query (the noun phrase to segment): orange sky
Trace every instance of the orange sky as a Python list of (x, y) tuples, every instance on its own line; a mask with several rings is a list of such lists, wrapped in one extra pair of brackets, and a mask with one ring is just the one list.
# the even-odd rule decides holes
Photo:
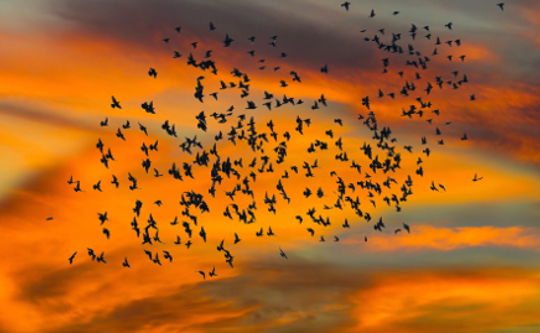
[[(237, 0), (226, 4), (212, 2), (49, 0), (29, 5), (0, 3), (0, 34), (3, 46), (0, 58), (0, 229), (2, 235), (0, 263), (0, 332), (435, 332), (522, 333), (537, 332), (540, 324), (538, 251), (540, 247), (539, 107), (540, 74), (536, 71), (539, 21), (529, 13), (538, 6), (531, 1), (506, 4), (503, 12), (495, 3), (428, 1), (396, 1), (352, 3), (349, 9), (321, 1), (255, 3)], [(387, 141), (403, 159), (396, 172), (371, 171), (369, 158), (359, 148), (369, 143), (381, 162), (387, 157), (359, 116), (367, 117), (374, 111), (379, 131), (389, 126), (396, 141)], [(220, 130), (224, 139), (216, 143), (221, 162), (242, 160), (241, 177), (224, 178), (213, 199), (209, 192), (213, 154), (208, 167), (194, 165), (195, 155), (211, 149)], [(227, 135), (243, 113), (247, 117), (241, 132), (253, 116), (258, 134), (266, 133), (268, 141), (258, 140), (265, 152), (253, 152), (244, 141), (230, 142)], [(131, 228), (136, 200), (143, 202), (138, 222), (142, 233), (151, 214), (157, 223), (162, 244), (144, 245)], [(181, 195), (191, 191), (202, 194), (211, 212), (190, 208), (189, 213), (197, 216), (197, 226), (182, 212)], [(371, 215), (371, 222), (357, 215), (345, 201), (341, 211), (336, 206), (339, 178), (347, 185), (345, 196), (360, 200), (360, 210)], [(234, 68), (249, 74), (249, 96), (242, 98), (240, 88), (221, 89), (220, 81), (239, 83), (231, 73)], [(217, 75), (186, 65), (189, 53), (202, 62), (208, 49), (218, 69)], [(404, 54), (386, 53), (370, 40), (376, 35), (388, 46), (394, 33), (400, 33)], [(397, 195), (409, 175), (413, 179), (412, 194), (398, 204), (383, 201)], [(253, 224), (240, 223), (231, 204), (245, 210), (255, 201)], [(426, 70), (404, 65), (420, 56), (407, 54), (408, 45), (430, 59)], [(254, 198), (237, 191), (233, 202), (226, 194), (247, 176)], [(99, 138), (115, 157), (106, 169), (96, 146)], [(159, 151), (149, 151), (152, 164), (148, 175), (141, 166), (147, 157), (140, 147), (157, 142)], [(196, 135), (204, 148), (185, 153), (178, 145)], [(235, 110), (224, 125), (209, 116), (214, 112), (223, 113), (233, 105)], [(278, 165), (274, 149), (283, 141), (288, 146), (285, 162)], [(417, 98), (433, 104), (409, 119), (401, 111), (422, 107)], [(357, 182), (370, 180), (381, 185), (383, 194), (361, 188)], [(198, 76), (206, 94), (202, 104), (193, 97)], [(312, 120), (302, 136), (295, 130), (297, 117)], [(221, 241), (234, 258), (232, 269), (217, 248)], [(176, 127), (177, 139), (166, 134), (161, 125), (167, 120)], [(307, 211), (315, 207), (315, 216), (332, 222), (327, 227), (313, 222)], [(107, 264), (98, 263), (87, 255), (88, 247), (105, 257)], [(204, 110), (208, 132), (198, 129), (196, 116)], [(305, 104), (275, 106), (285, 95)], [(276, 197), (275, 215), (264, 202), (265, 195)], [(273, 173), (261, 167), (261, 155), (271, 158)], [(264, 91), (274, 94), (271, 111), (264, 106)], [(140, 104), (153, 101), (157, 114), (145, 113)], [(129, 191), (128, 172), (138, 180), (139, 190)], [(328, 144), (328, 150), (307, 151), (318, 140)], [(174, 179), (168, 172), (174, 162), (184, 180)], [(399, 94), (406, 81), (417, 87), (406, 96)], [(150, 261), (144, 250), (159, 254), (162, 266)], [(132, 128), (123, 130), (125, 142), (115, 134), (129, 120)], [(305, 177), (304, 161), (313, 166), (314, 177)], [(329, 106), (312, 107), (323, 93)], [(236, 40), (226, 49), (222, 44), (226, 33)], [(111, 95), (119, 99), (122, 109), (111, 108)], [(193, 180), (184, 174), (184, 165), (192, 164)], [(71, 178), (80, 182), (81, 193), (66, 182)], [(190, 239), (181, 224), (188, 220), (193, 233)], [(278, 181), (282, 182), (290, 203), (277, 190)], [(274, 140), (267, 125), (270, 119), (279, 138)], [(411, 22), (419, 28), (415, 40), (410, 37)], [(373, 229), (381, 217), (386, 227), (380, 232)], [(158, 71), (157, 79), (147, 76), (150, 66)], [(109, 219), (102, 225), (97, 214), (106, 212)], [(361, 104), (365, 96), (370, 96), (371, 110)], [(349, 161), (338, 161), (336, 157), (346, 151)], [(256, 103), (256, 110), (246, 110), (248, 100)], [(396, 180), (388, 188), (382, 184), (390, 177)], [(139, 122), (148, 128), (148, 136), (139, 130)], [(302, 82), (293, 81), (291, 71), (297, 72)], [(277, 34), (276, 49), (267, 43)], [(173, 255), (172, 263), (164, 258), (164, 250)], [(361, 166), (361, 173), (351, 167), (352, 160)], [(383, 73), (385, 57), (389, 59), (388, 73)], [(91, 188), (100, 180), (102, 193)], [(202, 226), (207, 234), (206, 242), (199, 234)], [(429, 83), (434, 87), (428, 96), (424, 90)], [(469, 82), (456, 85), (466, 73)], [(442, 89), (435, 83), (438, 76), (444, 81)], [(228, 206), (233, 220), (222, 214)], [(132, 269), (121, 267), (126, 257)], [(115, 174), (120, 188), (110, 183)], [(313, 193), (308, 199), (303, 194), (307, 188)], [(343, 152), (334, 144), (341, 138)], [(319, 71), (327, 63), (328, 75)], [(438, 35), (443, 45), (433, 45)], [(108, 117), (108, 127), (98, 125)], [(154, 177), (154, 167), (164, 177)], [(235, 232), (242, 241), (234, 245)], [(443, 26), (452, 20), (452, 31)], [(208, 31), (210, 20), (217, 30)], [(217, 277), (207, 275), (214, 267)], [(256, 35), (254, 45), (246, 39)], [(183, 54), (175, 60), (173, 50)], [(422, 166), (423, 178), (415, 173)], [(257, 157), (256, 168), (248, 166)], [(72, 265), (67, 260), (76, 251)], [(377, 16), (368, 18), (373, 7)]]

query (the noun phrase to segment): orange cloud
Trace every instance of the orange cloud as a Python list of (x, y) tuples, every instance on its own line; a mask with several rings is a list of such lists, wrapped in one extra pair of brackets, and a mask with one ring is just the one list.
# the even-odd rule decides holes
[[(11, 108), (0, 111), (14, 119), (2, 125), (0, 156), (9, 173), (0, 177), (0, 186), (10, 189), (11, 196), (0, 203), (0, 224), (6, 256), (0, 258), (0, 331), (21, 332), (43, 331), (70, 332), (188, 331), (198, 332), (283, 330), (318, 326), (353, 304), (352, 318), (360, 320), (356, 330), (379, 332), (431, 332), (452, 319), (470, 322), (476, 329), (529, 324), (536, 313), (531, 303), (538, 301), (538, 277), (534, 274), (524, 277), (513, 271), (512, 278), (473, 275), (445, 277), (437, 273), (412, 274), (414, 281), (402, 281), (392, 276), (374, 274), (372, 285), (361, 290), (358, 280), (367, 274), (336, 269), (320, 264), (300, 266), (294, 254), (314, 245), (305, 228), (314, 227), (317, 236), (340, 230), (343, 218), (352, 216), (351, 211), (323, 210), (322, 205), (335, 203), (335, 179), (328, 175), (334, 169), (347, 183), (361, 180), (369, 162), (357, 148), (372, 135), (358, 122), (345, 122), (342, 128), (331, 122), (335, 118), (367, 113), (360, 98), (370, 95), (381, 126), (396, 125), (401, 136), (414, 135), (419, 142), (420, 130), (433, 131), (423, 119), (407, 122), (400, 116), (401, 108), (421, 95), (432, 73), (448, 69), (437, 59), (408, 99), (397, 96), (403, 82), (395, 72), (404, 68), (392, 61), (391, 73), (381, 77), (378, 55), (329, 64), (330, 72), (327, 76), (317, 70), (346, 39), (322, 47), (324, 55), (311, 64), (292, 52), (288, 58), (268, 57), (265, 71), (258, 70), (257, 58), (250, 59), (242, 48), (224, 49), (219, 41), (183, 32), (178, 36), (164, 19), (159, 21), (174, 37), (170, 44), (161, 43), (162, 32), (138, 27), (149, 20), (154, 4), (139, 12), (149, 17), (136, 18), (133, 11), (99, 6), (86, 19), (113, 17), (102, 35), (76, 29), (54, 36), (44, 32), (34, 36), (1, 33), (11, 47), (0, 56), (0, 90)], [(477, 156), (476, 148), (497, 147), (503, 153), (529, 161), (540, 161), (537, 136), (520, 134), (522, 126), (537, 126), (538, 88), (518, 83), (509, 88), (500, 86), (497, 75), (487, 76), (474, 86), (478, 104), (468, 101), (469, 89), (435, 91), (428, 97), (441, 109), (442, 119), (465, 123), (477, 132), (478, 143), (457, 144), (461, 129), (443, 130), (447, 144), (426, 161), (426, 178), (415, 180), (414, 195), (406, 205), (428, 205), (432, 203), (537, 199), (538, 178), (533, 173), (517, 172)], [(257, 173), (252, 186), (258, 206), (256, 224), (248, 225), (223, 217), (223, 210), (233, 201), (224, 196), (252, 170), (246, 166), (254, 156), (242, 142), (235, 146), (223, 140), (218, 145), (221, 158), (243, 159), (242, 179), (226, 179), (213, 200), (207, 192), (209, 168), (194, 166), (195, 179), (174, 180), (166, 173), (174, 161), (182, 171), (183, 162), (192, 163), (195, 156), (180, 152), (177, 141), (165, 139), (158, 123), (168, 119), (178, 125), (179, 140), (197, 133), (200, 139), (210, 141), (211, 134), (199, 135), (193, 115), (203, 110), (225, 110), (239, 99), (240, 90), (219, 91), (219, 101), (207, 97), (203, 105), (192, 97), (196, 77), (204, 73), (205, 94), (219, 90), (219, 80), (234, 81), (229, 71), (237, 66), (251, 75), (251, 97), (257, 102), (258, 132), (272, 116), (280, 139), (264, 145), (268, 156), (287, 130), (291, 133), (286, 164), (274, 166), (274, 173)], [(376, 235), (365, 246), (368, 251), (445, 251), (476, 246), (513, 247), (540, 250), (540, 230), (516, 226), (507, 228), (485, 227), (440, 228), (413, 225), (412, 234)], [(175, 261), (160, 267), (148, 260), (130, 225), (135, 199), (145, 202), (139, 224), (143, 228), (150, 212), (159, 223), (163, 244), (155, 244), (151, 251), (171, 250)], [(198, 214), (191, 250), (184, 247), (187, 237), (182, 228), (169, 223), (184, 210), (178, 204), (182, 192), (193, 190), (204, 194), (211, 204), (211, 213)], [(468, 54), (464, 64), (499, 65), (500, 57), (484, 45), (465, 44), (459, 51)], [(266, 112), (260, 100), (263, 91), (305, 99), (304, 106)], [(186, 56), (192, 51), (200, 61), (204, 48), (214, 48), (220, 71), (217, 76), (186, 66)], [(143, 172), (140, 145), (160, 139), (159, 157), (151, 152), (152, 163), (165, 177), (156, 178)], [(362, 165), (362, 175), (335, 158), (337, 136), (341, 134), (349, 157)], [(107, 170), (98, 162), (101, 156), (95, 148), (98, 131), (107, 148), (111, 147), (116, 159)], [(416, 141), (413, 156), (408, 156), (396, 178), (401, 184), (407, 173), (413, 174), (420, 146)], [(333, 224), (328, 228), (312, 224), (305, 212), (314, 205), (323, 217), (330, 216)], [(223, 238), (235, 257), (235, 269), (230, 268), (215, 248)], [(363, 210), (375, 215), (387, 209), (378, 197), (375, 209), (357, 186)], [(330, 144), (331, 150), (307, 155), (308, 144), (321, 137)], [(121, 119), (130, 119), (135, 129), (126, 130), (127, 143), (113, 136)], [(228, 130), (245, 110), (245, 100), (240, 100), (232, 122), (220, 127), (211, 119), (211, 131)], [(95, 213), (109, 211), (111, 240), (106, 239)], [(294, 131), (296, 113), (313, 121), (302, 137)], [(107, 265), (96, 264), (86, 254), (87, 246), (106, 253)], [(322, 168), (314, 170), (316, 178), (306, 179), (300, 165), (317, 159)], [(158, 113), (152, 120), (139, 108), (141, 101), (154, 99)], [(427, 189), (432, 179), (441, 179), (449, 191), (437, 197)], [(262, 202), (265, 191), (277, 197), (276, 215), (269, 213)], [(219, 276), (204, 286), (197, 271), (210, 269), (215, 265)], [(142, 115), (149, 121), (150, 137), (143, 136), (137, 127), (134, 115)], [(325, 197), (303, 199), (303, 188), (325, 188)], [(329, 108), (314, 111), (309, 108), (322, 92), (329, 100)], [(56, 116), (16, 107), (28, 99)], [(127, 191), (127, 172), (134, 174), (144, 191)], [(73, 174), (86, 192), (77, 194), (65, 183)], [(279, 178), (292, 200), (290, 206), (275, 190)], [(110, 127), (100, 129), (94, 120), (105, 114), (112, 118)], [(272, 226), (277, 237), (256, 237), (254, 232)], [(253, 199), (238, 193), (234, 202), (244, 209)], [(122, 101), (122, 111), (109, 108), (111, 94)], [(283, 242), (291, 260), (280, 259), (277, 242)], [(396, 92), (396, 99), (374, 97), (380, 87), (385, 93)], [(146, 72), (151, 65), (159, 70), (158, 79), (149, 78)], [(277, 266), (264, 262), (267, 253), (282, 261)], [(291, 82), (290, 70), (298, 70), (303, 82)], [(73, 5), (87, 15), (90, 1)], [(204, 287), (230, 297), (218, 301)], [(500, 324), (490, 326), (483, 319), (497, 315)], [(109, 184), (113, 173), (119, 177), (120, 190)], [(202, 225), (209, 235), (206, 243), (197, 235)], [(129, 257), (133, 271), (120, 267), (124, 257)], [(470, 181), (475, 172), (486, 178), (480, 184)], [(185, 55), (180, 59), (171, 58), (176, 46)], [(101, 180), (104, 193), (92, 190), (92, 185)], [(370, 179), (381, 183), (388, 176), (379, 173)], [(79, 252), (72, 267), (66, 260), (75, 251)], [(352, 295), (364, 302), (354, 299), (344, 305), (343, 295)], [(332, 127), (336, 139), (331, 140), (323, 134)], [(22, 173), (28, 183), (10, 182)], [(237, 245), (231, 244), (236, 231), (243, 241)], [(405, 76), (410, 82), (415, 70), (407, 67)], [(176, 235), (182, 235), (182, 246), (173, 245)], [(188, 43), (199, 39), (197, 54)], [(289, 83), (287, 90), (279, 87), (281, 77)], [(300, 167), (299, 176), (289, 169), (290, 164)], [(88, 120), (82, 123), (70, 120), (75, 116)], [(460, 327), (449, 326), (449, 332), (459, 332)], [(304, 216), (302, 226), (293, 216)], [(163, 199), (163, 209), (153, 203)], [(273, 73), (272, 66), (283, 67)], [(287, 170), (290, 178), (281, 178)]]
[(391, 274), (378, 274), (374, 276), (372, 286), (364, 290), (359, 290), (348, 298), (356, 305), (351, 312), (351, 317), (357, 321), (357, 325), (343, 332), (368, 332), (372, 333), (385, 332), (407, 333), (418, 332), (490, 332), (497, 329), (506, 329), (539, 324), (538, 320), (540, 313), (536, 304), (540, 299), (540, 281), (538, 272), (522, 272), (512, 269), (504, 271), (457, 272), (453, 271), (439, 272), (429, 272), (425, 271), (412, 273), (398, 272)]

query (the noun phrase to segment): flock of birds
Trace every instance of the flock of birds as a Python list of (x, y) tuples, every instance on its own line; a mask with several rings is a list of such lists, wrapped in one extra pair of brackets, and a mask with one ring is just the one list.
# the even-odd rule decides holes
[[(145, 155), (142, 165), (147, 175), (153, 170), (152, 177), (169, 177), (174, 180), (183, 181), (185, 177), (193, 178), (195, 169), (210, 168), (209, 177), (212, 184), (206, 193), (198, 193), (193, 190), (184, 192), (181, 196), (182, 215), (187, 221), (179, 222), (176, 216), (170, 225), (181, 224), (188, 239), (184, 244), (189, 250), (194, 230), (205, 244), (208, 236), (197, 214), (209, 213), (208, 195), (216, 197), (216, 190), (225, 178), (239, 181), (232, 189), (223, 190), (230, 201), (223, 212), (225, 218), (251, 224), (256, 222), (257, 200), (250, 184), (256, 182), (258, 174), (272, 173), (277, 165), (286, 165), (288, 142), (308, 130), (313, 120), (296, 116), (296, 127), (290, 131), (277, 132), (273, 120), (267, 121), (266, 130), (261, 130), (253, 116), (249, 117), (244, 114), (236, 114), (234, 105), (225, 111), (208, 114), (203, 111), (196, 115), (197, 129), (207, 133), (210, 117), (219, 125), (234, 123), (228, 133), (215, 133), (213, 146), (206, 150), (197, 137), (187, 138), (179, 145), (183, 152), (197, 155), (192, 163), (184, 162), (181, 167), (173, 163), (167, 173), (154, 168), (149, 156), (158, 152), (158, 140), (151, 144), (142, 143), (141, 150)], [(371, 106), (374, 96), (366, 96), (361, 99), (367, 115), (358, 114), (358, 121), (371, 132), (373, 144), (365, 142), (361, 147), (350, 147), (360, 150), (369, 163), (362, 166), (350, 157), (352, 151), (346, 151), (341, 137), (336, 140), (333, 128), (324, 132), (329, 141), (315, 140), (306, 148), (309, 154), (331, 149), (336, 149), (335, 163), (345, 163), (357, 173), (357, 180), (348, 183), (333, 169), (329, 174), (336, 181), (335, 201), (323, 205), (323, 210), (350, 208), (356, 216), (370, 222), (372, 217), (368, 210), (360, 208), (361, 203), (357, 192), (353, 195), (358, 188), (367, 192), (367, 199), (375, 209), (379, 199), (401, 212), (401, 205), (412, 192), (413, 180), (410, 173), (402, 184), (389, 175), (401, 168), (402, 155), (389, 127), (380, 127)], [(454, 46), (459, 48), (462, 40), (456, 39), (441, 42), (441, 38), (432, 35), (429, 25), (419, 28), (411, 24), (407, 46), (401, 46), (402, 33), (393, 33), (388, 42), (383, 42), (386, 29), (379, 29), (373, 37), (365, 37), (364, 41), (374, 43), (377, 49), (404, 58), (404, 64), (415, 72), (412, 80), (406, 80), (400, 91), (384, 94), (380, 88), (376, 99), (386, 97), (407, 97), (417, 89), (414, 82), (422, 77), (417, 70), (426, 70), (431, 61), (438, 56), (439, 48), (447, 51)], [(284, 173), (277, 179), (274, 194), (270, 188), (260, 198), (270, 213), (276, 214), (279, 195), (284, 203), (290, 204), (289, 188), (285, 188), (286, 179), (304, 176), (311, 185), (316, 171), (322, 167), (316, 158), (313, 162), (304, 161), (302, 165), (284, 166)], [(242, 100), (250, 95), (250, 78), (247, 73), (235, 68), (230, 72), (234, 81), (226, 82), (220, 79), (219, 90), (206, 95), (203, 74), (197, 78), (194, 97), (201, 102), (209, 96), (216, 100), (226, 90), (239, 89)], [(130, 225), (137, 238), (142, 238), (142, 246), (161, 242), (158, 223), (150, 213), (145, 227), (138, 224), (143, 203), (137, 200), (133, 209), (134, 216)], [(284, 94), (283, 99), (265, 90), (261, 105), (255, 99), (247, 100), (245, 110), (253, 110), (262, 105), (270, 111), (283, 106), (299, 106), (307, 102)], [(245, 165), (241, 158), (235, 160), (219, 155), (217, 143), (226, 137), (235, 146), (243, 142), (257, 155), (250, 163)], [(436, 86), (440, 90), (446, 86), (457, 90), (468, 82), (467, 76), (454, 71), (448, 81), (437, 75), (434, 82), (428, 82), (423, 90), (427, 97)], [(438, 117), (442, 113), (438, 110), (431, 110), (431, 102), (418, 97), (408, 110), (402, 109), (402, 118), (421, 118), (428, 113)], [(218, 68), (210, 50), (206, 50), (202, 59), (196, 59), (193, 53), (189, 53), (187, 65), (217, 75)], [(295, 219), (301, 224), (307, 219), (319, 226), (326, 227), (332, 224), (330, 217), (324, 216), (313, 207), (303, 214), (296, 215)], [(427, 56), (412, 44), (422, 31), (435, 49)], [(116, 160), (100, 138), (96, 146), (102, 156), (100, 162), (108, 169), (111, 162)], [(276, 90), (285, 88), (293, 83), (301, 85), (302, 79), (297, 71), (290, 71), (291, 81), (282, 78), (276, 86)], [(302, 193), (305, 198), (312, 196), (322, 199), (330, 197), (327, 190), (305, 188)], [(225, 238), (217, 247), (217, 251), (223, 253), (226, 261), (232, 269), (234, 256), (229, 249), (225, 249)], [(314, 110), (328, 106), (328, 101), (322, 93), (319, 99), (313, 100), (307, 108)], [(174, 124), (167, 119), (161, 127), (172, 139), (178, 138)], [(103, 226), (109, 219), (106, 212), (97, 212), (104, 237), (110, 238), (110, 230)], [(159, 251), (153, 252), (144, 248), (144, 254), (155, 264), (162, 265)], [(117, 138), (126, 141), (124, 132), (132, 128), (128, 119), (116, 132)], [(89, 247), (88, 254), (96, 262), (107, 263), (103, 251), (99, 255)], [(241, 207), (235, 201), (236, 195), (244, 195), (252, 201), (247, 207)], [(269, 225), (266, 231), (263, 227), (254, 233), (258, 237), (276, 235)], [(138, 180), (128, 171), (129, 190), (138, 190)], [(226, 33), (222, 47), (233, 47), (238, 42)], [(155, 108), (152, 101), (140, 105), (146, 113), (156, 114)], [(68, 181), (75, 192), (83, 192), (80, 182), (71, 177)], [(423, 176), (422, 158), (417, 156), (415, 176)], [(381, 233), (386, 226), (381, 216), (372, 228)], [(446, 191), (445, 185), (432, 182), (430, 189), (434, 191)], [(278, 49), (278, 36), (271, 36), (266, 44)], [(390, 66), (389, 58), (382, 58), (383, 74), (388, 73)], [(163, 260), (174, 261), (170, 251), (161, 250)], [(386, 180), (378, 182), (371, 178), (378, 172), (386, 175)], [(271, 148), (276, 157), (266, 155), (264, 148), (273, 143), (277, 144)], [(121, 109), (121, 102), (113, 96), (110, 107)], [(330, 75), (329, 65), (325, 64), (320, 69), (321, 75)], [(119, 188), (119, 178), (112, 173), (110, 183)], [(147, 75), (155, 79), (158, 75), (156, 69), (150, 68)], [(148, 129), (138, 121), (138, 128), (148, 137)], [(92, 189), (101, 192), (102, 180), (98, 180)], [(258, 70), (266, 70), (265, 59), (260, 59)], [(234, 232), (233, 246), (241, 241), (239, 234)], [(182, 245), (180, 234), (176, 235), (174, 245)], [(181, 58), (183, 54), (173, 49), (173, 58)], [(403, 146), (403, 150), (413, 155), (412, 146)], [(428, 146), (421, 151), (428, 158), (431, 150)], [(342, 119), (336, 118), (333, 123), (337, 126), (343, 126)], [(215, 266), (208, 273), (209, 277), (217, 276)], [(197, 41), (190, 44), (194, 52), (200, 46)], [(351, 4), (347, 1), (340, 5), (349, 11)], [(443, 132), (437, 127), (434, 132), (439, 139)], [(99, 123), (103, 127), (110, 125), (107, 118)], [(218, 28), (210, 21), (208, 30), (213, 31)], [(346, 217), (341, 227), (351, 228)], [(410, 226), (404, 223), (401, 227), (410, 234)], [(314, 227), (306, 227), (311, 236), (315, 235)], [(280, 256), (288, 260), (286, 253), (279, 247)], [(454, 27), (450, 21), (444, 27), (450, 31)], [(287, 57), (287, 53), (278, 51), (280, 59)], [(402, 80), (407, 73), (399, 70), (398, 75)], [(428, 143), (424, 135), (420, 141), (424, 147)], [(132, 268), (125, 257), (122, 266)], [(247, 39), (251, 44), (255, 44), (256, 36)], [(196, 271), (206, 280), (205, 271)], [(255, 50), (247, 52), (251, 58), (255, 56)], [(475, 174), (472, 182), (483, 179)], [(387, 192), (399, 187), (398, 194)], [(172, 38), (164, 38), (163, 42), (169, 44)], [(333, 242), (339, 242), (339, 236), (333, 236)], [(68, 260), (72, 264), (77, 251)], [(176, 33), (181, 34), (181, 27), (175, 27)], [(504, 11), (504, 3), (498, 3), (499, 8)], [(368, 17), (372, 18), (376, 15), (374, 9)], [(402, 228), (395, 228), (394, 233), (402, 232)], [(275, 66), (272, 71), (278, 72), (281, 67)], [(161, 207), (161, 199), (153, 203)], [(444, 145), (442, 137), (436, 144)], [(434, 118), (426, 119), (431, 126)], [(467, 55), (460, 55), (462, 63)], [(318, 241), (326, 241), (323, 234)], [(473, 93), (470, 98), (473, 102), (476, 98)], [(460, 139), (468, 140), (466, 133)], [(446, 57), (452, 62), (452, 54)]]

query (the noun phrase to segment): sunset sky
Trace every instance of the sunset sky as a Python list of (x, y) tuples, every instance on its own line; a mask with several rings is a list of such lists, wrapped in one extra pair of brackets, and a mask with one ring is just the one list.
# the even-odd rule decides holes
[[(532, 0), (507, 0), (502, 11), (497, 0), (352, 0), (347, 11), (340, 1), (306, 0), (76, 0), (0, 0), (0, 252), (0, 332), (15, 333), (212, 332), (527, 333), (540, 332), (540, 20), (540, 2)], [(377, 122), (377, 132), (391, 128), (388, 143), (401, 158), (400, 168), (384, 173), (370, 169), (371, 161), (360, 148), (367, 143), (383, 163), (389, 151), (378, 148), (372, 132), (364, 123), (372, 110)], [(215, 198), (208, 192), (216, 156), (211, 155), (208, 167), (194, 164), (197, 153), (210, 152), (215, 142), (221, 162), (242, 160), (239, 179), (232, 175), (215, 186)], [(253, 151), (244, 140), (228, 141), (232, 126), (248, 135), (248, 123), (252, 117), (258, 134), (266, 133), (268, 141), (256, 140), (263, 150)], [(191, 192), (202, 194), (210, 212), (191, 206), (188, 213), (197, 216), (197, 225), (183, 214), (182, 195)], [(338, 210), (338, 178), (346, 185), (346, 196), (360, 201), (359, 210), (372, 216), (369, 222), (342, 200)], [(158, 227), (161, 243), (141, 244), (150, 213)], [(231, 204), (246, 210), (255, 200), (255, 220), (248, 225), (240, 221)], [(249, 96), (241, 97), (242, 89), (228, 86), (244, 79), (232, 75), (234, 68), (249, 76)], [(197, 63), (214, 60), (217, 73), (187, 65), (190, 52)], [(253, 198), (237, 190), (233, 201), (226, 195), (247, 177)], [(409, 175), (413, 182), (405, 201), (385, 203), (384, 198), (400, 197)], [(152, 164), (147, 175), (142, 164), (147, 157), (140, 147), (153, 145), (158, 140), (158, 150), (148, 152)], [(131, 227), (136, 200), (143, 203), (138, 220), (141, 237)], [(393, 33), (404, 53), (386, 51), (373, 40), (391, 46)], [(186, 153), (179, 145), (195, 136), (202, 146)], [(217, 248), (222, 240), (234, 259), (232, 268)], [(382, 186), (382, 195), (357, 184), (369, 180)], [(278, 164), (275, 149), (283, 142), (287, 146), (285, 161)], [(115, 156), (103, 165), (98, 140)], [(331, 225), (315, 223), (307, 213), (311, 208)], [(205, 93), (202, 103), (194, 97), (199, 76)], [(223, 125), (209, 115), (226, 114), (232, 105), (234, 109)], [(301, 134), (295, 129), (298, 118), (312, 121)], [(200, 111), (206, 113), (207, 132), (197, 127)], [(105, 256), (106, 264), (92, 260), (87, 248)], [(328, 144), (328, 150), (307, 151), (318, 140)], [(162, 266), (151, 261), (143, 250), (159, 253)], [(162, 127), (165, 121), (174, 126), (178, 137), (169, 136)], [(275, 106), (286, 96), (304, 104)], [(168, 172), (174, 162), (184, 179), (177, 180)], [(265, 195), (276, 198), (274, 215), (265, 202)], [(141, 104), (152, 101), (156, 114), (146, 113)], [(304, 161), (313, 166), (314, 177), (305, 177)], [(270, 111), (265, 105), (265, 91), (274, 95)], [(130, 190), (129, 174), (136, 178), (140, 189)], [(189, 221), (193, 233), (190, 239), (182, 224)], [(413, 106), (424, 113), (402, 116)], [(327, 104), (312, 108), (323, 93)], [(346, 151), (349, 161), (339, 161), (334, 157)], [(373, 229), (381, 217), (386, 227), (379, 231)], [(412, 84), (417, 88), (402, 95), (403, 86)], [(282, 183), (290, 204), (275, 186)], [(192, 165), (193, 179), (184, 173), (186, 165)], [(79, 181), (81, 192), (76, 192), (70, 180)], [(123, 108), (111, 108), (113, 95)], [(272, 138), (268, 122), (272, 121), (277, 139)], [(98, 215), (107, 212), (108, 220), (102, 224)], [(224, 48), (226, 34), (235, 41)], [(157, 78), (147, 75), (150, 68), (157, 70)], [(172, 262), (164, 258), (164, 250), (172, 254)], [(361, 102), (369, 95), (370, 110)], [(303, 194), (307, 187), (313, 193), (308, 199)], [(232, 212), (232, 220), (223, 215), (226, 209)], [(119, 182), (118, 188), (111, 183), (114, 174)], [(100, 180), (102, 192), (92, 189)], [(270, 157), (262, 170), (262, 156)], [(428, 58), (425, 69), (417, 62)], [(207, 241), (198, 234), (203, 226)], [(251, 100), (258, 108), (246, 109)], [(126, 141), (116, 136), (120, 128)], [(126, 257), (131, 268), (121, 266)], [(293, 81), (293, 70), (302, 82)], [(154, 178), (154, 167), (163, 176)], [(220, 130), (224, 139), (214, 141)], [(343, 152), (335, 143), (341, 138)], [(238, 127), (241, 114), (247, 119)], [(99, 126), (107, 117), (109, 126)], [(255, 168), (248, 166), (257, 157)]]

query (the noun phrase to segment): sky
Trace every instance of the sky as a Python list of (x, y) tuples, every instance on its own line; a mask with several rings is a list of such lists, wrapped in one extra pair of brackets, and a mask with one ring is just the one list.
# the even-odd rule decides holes
[[(495, 0), (352, 0), (347, 11), (341, 1), (95, 0), (0, 1), (0, 235), (0, 332), (18, 333), (41, 332), (333, 332), (408, 333), (419, 332), (530, 333), (540, 331), (540, 97), (540, 3), (532, 0), (507, 0), (502, 11)], [(197, 154), (209, 153), (215, 143), (221, 164), (229, 158), (240, 177), (223, 175), (214, 197), (208, 192), (216, 156), (210, 154), (208, 167), (194, 164)], [(372, 161), (361, 148), (368, 143), (380, 162), (400, 156), (400, 167), (387, 172), (370, 169)], [(258, 134), (266, 133), (253, 150), (244, 139), (229, 140), (231, 128), (248, 136), (248, 123), (252, 118)], [(190, 219), (181, 203), (189, 192), (202, 195), (210, 211), (189, 207)], [(156, 221), (161, 243), (141, 244), (150, 215)], [(376, 118), (378, 136), (389, 127), (388, 150), (381, 149), (365, 121)], [(216, 73), (186, 64), (191, 53), (196, 62), (215, 61)], [(232, 205), (254, 213), (253, 223), (242, 223)], [(195, 137), (202, 147), (185, 151), (179, 146)], [(384, 198), (402, 197), (402, 185), (411, 193), (403, 201), (386, 203)], [(402, 53), (385, 50), (395, 34)], [(245, 191), (246, 178), (254, 197), (238, 189), (233, 199), (228, 196), (238, 185)], [(306, 212), (313, 208), (329, 226), (313, 220)], [(198, 83), (205, 87), (202, 102), (193, 97)], [(344, 198), (359, 199), (362, 217)], [(368, 181), (381, 186), (382, 193), (360, 187)], [(277, 163), (277, 147), (286, 147), (285, 162)], [(197, 127), (200, 112), (206, 115), (207, 131)], [(228, 114), (231, 105), (234, 109), (221, 124), (210, 114)], [(232, 268), (219, 248), (220, 242), (233, 258)], [(166, 134), (164, 122), (175, 126), (177, 137)], [(153, 101), (155, 114), (147, 113), (140, 105)], [(106, 263), (94, 261), (87, 250), (103, 255)], [(145, 251), (159, 255), (161, 265), (151, 261)], [(270, 111), (265, 105), (265, 92), (273, 94)], [(138, 189), (130, 190), (129, 174), (137, 179)], [(140, 236), (131, 228), (134, 217), (139, 222)], [(141, 165), (148, 157), (152, 161), (148, 174)], [(340, 179), (346, 187), (343, 197), (337, 192)], [(305, 121), (302, 134), (296, 129), (298, 118)], [(173, 162), (183, 179), (171, 176)], [(136, 201), (143, 202), (139, 217), (134, 211)], [(193, 233), (189, 237), (181, 222), (188, 222)], [(306, 177), (305, 162), (311, 167), (314, 177)], [(235, 69), (248, 76), (248, 80), (232, 75)], [(245, 92), (229, 85), (243, 81)], [(286, 96), (296, 102), (276, 106)], [(99, 160), (109, 151), (108, 167)], [(122, 108), (111, 108), (113, 95)], [(335, 157), (346, 152), (348, 159), (342, 162)], [(98, 215), (107, 212), (108, 220), (102, 223)], [(280, 181), (289, 200), (276, 187)], [(157, 150), (141, 150), (158, 142)], [(235, 40), (224, 48), (226, 35)], [(148, 75), (150, 67), (158, 72), (155, 78)], [(261, 156), (268, 156), (270, 162), (263, 166)], [(381, 218), (385, 228), (374, 229)], [(184, 172), (191, 164), (192, 178)], [(275, 205), (264, 201), (275, 196)], [(369, 110), (362, 100), (369, 96)], [(249, 100), (257, 109), (247, 109)], [(110, 183), (116, 176), (120, 186)], [(96, 145), (103, 142), (103, 154)]]

